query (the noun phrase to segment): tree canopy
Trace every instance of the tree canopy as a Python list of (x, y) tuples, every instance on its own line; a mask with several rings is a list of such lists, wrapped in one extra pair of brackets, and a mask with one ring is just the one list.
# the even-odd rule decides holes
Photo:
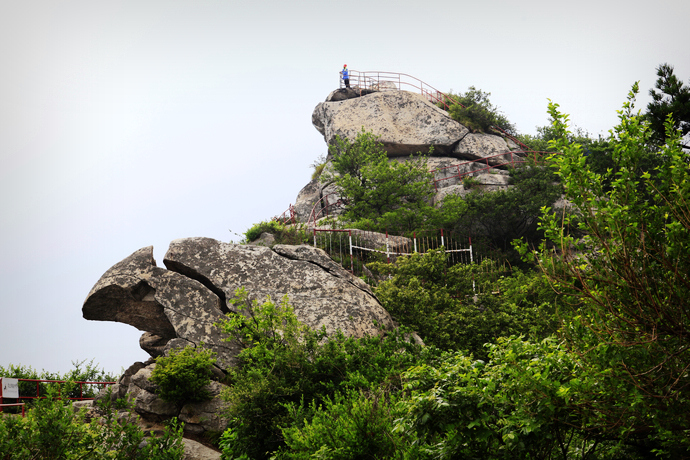
[[(690, 85), (685, 85), (674, 73), (674, 67), (665, 63), (657, 68), (657, 78), (654, 89), (650, 89), (649, 93), (653, 100), (647, 106), (647, 111), (645, 115), (649, 122), (652, 132), (651, 138), (655, 143), (660, 144), (666, 140), (666, 124), (670, 114), (672, 118), (673, 128), (681, 131), (681, 139), (690, 132)], [(685, 142), (681, 145), (686, 149), (690, 149), (690, 143)]]
[(330, 164), (321, 176), (321, 182), (334, 182), (347, 201), (344, 217), (353, 222), (360, 221), (368, 221), (376, 228), (386, 228), (389, 224), (405, 230), (412, 230), (424, 226), (424, 220), (431, 210), (431, 203), (434, 192), (432, 177), (427, 167), (426, 158), (422, 155), (411, 157), (406, 161), (389, 160), (383, 146), (373, 134), (363, 129), (352, 142), (337, 136), (334, 143), (329, 147)]

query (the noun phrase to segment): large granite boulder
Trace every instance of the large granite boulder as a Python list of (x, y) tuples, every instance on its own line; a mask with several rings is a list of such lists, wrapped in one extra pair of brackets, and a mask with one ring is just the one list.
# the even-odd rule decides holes
[(322, 250), (308, 246), (275, 245), (271, 248), (260, 246), (239, 245), (222, 242), (208, 238), (189, 238), (172, 241), (164, 259), (165, 265), (170, 269), (199, 281), (212, 289), (224, 300), (234, 299), (236, 289), (242, 287), (246, 289), (249, 299), (264, 302), (269, 295), (276, 302), (286, 295), (299, 320), (313, 328), (320, 329), (323, 325), (330, 334), (339, 329), (347, 336), (360, 337), (379, 334), (375, 322), (387, 329), (395, 327), (393, 321), (374, 296), (369, 286), (336, 263)]
[[(122, 322), (157, 336), (156, 346), (164, 348), (167, 340), (179, 338), (196, 347), (202, 343), (217, 353), (218, 365), (223, 368), (234, 365), (239, 348), (236, 344), (223, 341), (219, 329), (213, 325), (223, 316), (223, 310), (228, 311), (218, 296), (201, 283), (184, 275), (157, 267), (153, 255), (153, 247), (150, 246), (139, 250), (115, 265), (105, 273), (92, 289), (85, 300), (82, 310), (84, 319)], [(148, 336), (141, 341), (146, 342), (152, 337)]]
[(511, 141), (497, 135), (482, 133), (470, 133), (457, 143), (454, 147), (450, 156), (468, 160), (475, 160), (487, 158), (489, 165), (497, 165), (512, 161), (521, 160), (516, 154), (505, 154), (514, 150), (518, 147)]
[(208, 238), (189, 238), (172, 242), (164, 260), (167, 270), (156, 266), (151, 247), (142, 248), (108, 270), (92, 289), (83, 305), (83, 315), (85, 319), (123, 322), (144, 331), (140, 341), (140, 346), (154, 358), (169, 353), (171, 348), (203, 345), (217, 353), (217, 366), (224, 370), (234, 365), (240, 349), (236, 343), (225, 341), (216, 323), (231, 310), (227, 300), (234, 298), (236, 288), (245, 287), (250, 298), (263, 302), (269, 296), (276, 301), (287, 295), (299, 319), (313, 328), (325, 327), (331, 334), (340, 328), (345, 335), (359, 337), (379, 333), (375, 323), (389, 329), (394, 327), (393, 321), (374, 296), (369, 286), (334, 262), (321, 250), (306, 246), (277, 245), (272, 248), (224, 243)]
[(340, 101), (324, 102), (317, 105), (312, 115), (312, 122), (328, 144), (332, 143), (336, 135), (353, 141), (363, 128), (380, 137), (380, 141), (386, 149), (389, 156), (408, 156), (417, 152), (428, 153), (431, 146), (434, 145), (434, 154), (441, 155), (452, 152), (454, 145), (470, 132), (467, 128), (454, 120), (444, 111), (440, 109), (419, 94), (405, 91), (381, 91), (355, 98)]

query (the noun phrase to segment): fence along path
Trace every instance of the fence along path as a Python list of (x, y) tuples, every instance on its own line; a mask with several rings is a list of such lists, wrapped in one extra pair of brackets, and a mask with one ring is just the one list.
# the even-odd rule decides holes
[[(32, 400), (45, 398), (45, 396), (41, 396), (41, 388), (46, 384), (72, 384), (76, 386), (70, 391), (76, 393), (76, 387), (78, 384), (78, 396), (72, 396), (66, 395), (65, 399), (76, 401), (91, 400), (95, 400), (95, 390), (91, 387), (96, 387), (96, 389), (104, 388), (109, 385), (113, 385), (118, 382), (112, 381), (74, 381), (60, 380), (15, 378), (19, 386), (19, 394), (18, 398), (9, 398), (5, 396), (0, 392), (0, 412), (3, 412), (3, 407), (21, 407), (23, 417), (25, 414), (25, 403), (16, 402), (14, 403), (4, 403), (4, 400), (9, 399), (18, 401), (23, 400)], [(27, 396), (26, 393), (32, 393), (35, 387), (35, 396)], [(58, 390), (61, 394), (62, 389)], [(85, 386), (87, 395), (85, 395)]]
[[(312, 228), (313, 236), (313, 245), (326, 251), (332, 259), (356, 276), (363, 276), (370, 282), (376, 281), (373, 275), (366, 267), (367, 263), (378, 261), (388, 263), (395, 262), (400, 256), (409, 256), (415, 253), (425, 253), (432, 249), (438, 249), (443, 247), (446, 254), (448, 266), (459, 264), (477, 264), (487, 259), (487, 255), (479, 253), (473, 245), (470, 237), (464, 237), (439, 230), (435, 232), (414, 233), (409, 237), (352, 229)], [(494, 262), (487, 269), (486, 275), (503, 273), (511, 269), (504, 267), (500, 268), (501, 262)], [(473, 278), (473, 289), (475, 294), (479, 294), (481, 290), (475, 283)]]

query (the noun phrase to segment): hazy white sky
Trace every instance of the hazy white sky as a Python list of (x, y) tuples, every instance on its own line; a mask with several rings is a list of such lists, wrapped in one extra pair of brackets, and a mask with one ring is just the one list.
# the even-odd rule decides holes
[(547, 122), (547, 97), (560, 104), (573, 123), (595, 135), (610, 130), (632, 84), (639, 79), (642, 93), (637, 107), (645, 108), (658, 64), (669, 62), (684, 81), (690, 79), (690, 4), (687, 0), (477, 1), (238, 1), (182, 0), (94, 1), (1, 1), (0, 6), (0, 350), (0, 365), (19, 364), (64, 373), (74, 360), (92, 359), (113, 373), (149, 356), (138, 347), (139, 331), (127, 325), (83, 320), (80, 309), (88, 291), (108, 268), (141, 247), (152, 245), (159, 265), (171, 239), (202, 236), (228, 241), (257, 222), (283, 212), (310, 178), (310, 163), (327, 150), (324, 141), (311, 124), (311, 110), (338, 86), (338, 72), (346, 62), (351, 70), (403, 72), (442, 90), (465, 91), (470, 84), (492, 93), (491, 99), (523, 133), (532, 134)]

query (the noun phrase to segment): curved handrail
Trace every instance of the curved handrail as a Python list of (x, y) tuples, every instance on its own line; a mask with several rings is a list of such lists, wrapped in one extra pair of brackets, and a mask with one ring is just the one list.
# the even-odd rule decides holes
[(272, 220), (277, 221), (284, 225), (288, 225), (288, 221), (291, 225), (296, 223), (296, 219), (294, 207), (291, 203), (288, 209), (279, 216), (274, 217)]
[[(559, 152), (538, 151), (530, 150), (526, 151), (521, 150), (517, 151), (511, 151), (490, 156), (457, 164), (435, 169), (429, 172), (433, 174), (446, 169), (455, 168), (457, 169), (457, 174), (433, 180), (435, 190), (438, 190), (436, 183), (455, 178), (461, 179), (466, 176), (472, 175), (483, 171), (487, 171), (496, 168), (509, 165), (513, 166), (519, 164), (523, 164), (527, 162), (525, 154), (534, 154), (534, 161), (536, 164), (537, 158), (537, 154), (541, 155), (550, 154), (555, 154)], [(487, 166), (483, 168), (461, 172), (459, 167), (479, 162), (485, 162)], [(493, 158), (506, 156), (507, 155), (511, 155), (510, 161), (506, 161), (498, 163), (489, 166), (489, 159)]]
[[(313, 222), (313, 227), (316, 228), (316, 222), (325, 211), (325, 216), (328, 216), (328, 210), (331, 206), (336, 207), (341, 206), (347, 204), (347, 200), (340, 198), (332, 204), (329, 204), (327, 198), (333, 195), (337, 195), (340, 196), (338, 192), (333, 192), (324, 196), (317, 201), (313, 206), (309, 217), (307, 221), (307, 225)], [(316, 210), (318, 205), (321, 205), (319, 211)]]
[[(431, 102), (443, 104), (446, 109), (449, 107), (446, 101), (450, 101), (455, 104), (463, 105), (452, 97), (438, 90), (430, 85), (415, 77), (408, 74), (395, 72), (379, 71), (363, 71), (349, 70), (350, 84), (366, 90), (380, 91), (401, 90), (403, 86), (411, 87), (416, 89)], [(342, 78), (340, 81), (340, 87), (344, 87)]]

